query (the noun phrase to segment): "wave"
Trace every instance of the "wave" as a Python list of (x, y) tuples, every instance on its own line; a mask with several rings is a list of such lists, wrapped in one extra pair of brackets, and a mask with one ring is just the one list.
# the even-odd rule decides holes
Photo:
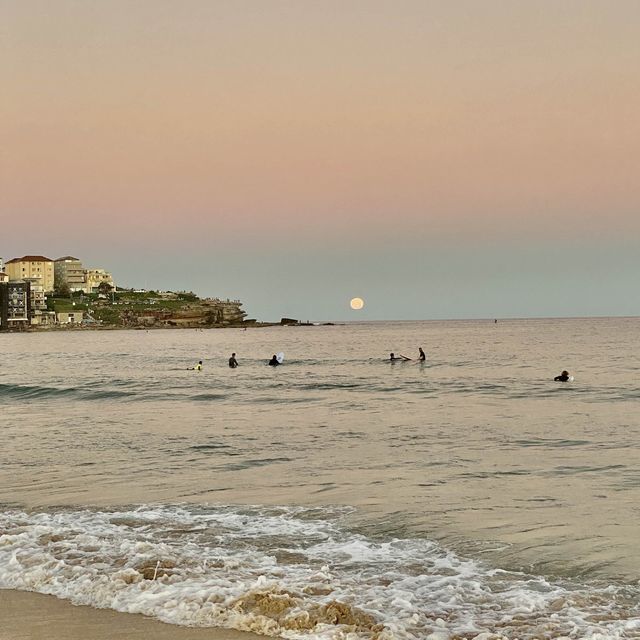
[(495, 569), (451, 553), (428, 539), (376, 539), (351, 532), (344, 522), (349, 509), (323, 509), (221, 506), (144, 506), (107, 512), (89, 509), (31, 513), (15, 510), (0, 513), (0, 588), (32, 590), (87, 605), (146, 615), (177, 625), (230, 628), (289, 638), (373, 640), (528, 638), (640, 638), (640, 589), (637, 585), (559, 582), (532, 575)]
[(133, 391), (110, 390), (102, 388), (93, 390), (88, 386), (87, 388), (67, 387), (58, 387), (35, 385), (5, 384), (0, 384), (0, 399), (36, 400), (71, 397), (84, 400), (92, 400), (130, 398), (138, 394)]
[(73, 395), (77, 393), (75, 388), (62, 388), (34, 385), (4, 384), (0, 384), (0, 398), (31, 399), (44, 398), (48, 398)]
[(202, 394), (198, 394), (190, 396), (190, 400), (195, 401), (201, 401), (222, 400), (228, 398), (227, 394), (213, 393), (204, 393)]
[(585, 386), (528, 379), (506, 379), (499, 381), (480, 381), (462, 377), (458, 378), (416, 377), (394, 376), (390, 379), (358, 376), (310, 379), (307, 374), (299, 378), (290, 377), (283, 380), (260, 377), (252, 380), (242, 379), (241, 388), (224, 378), (201, 381), (205, 385), (195, 385), (192, 379), (179, 384), (155, 380), (132, 380), (112, 379), (87, 382), (77, 386), (0, 383), (0, 401), (40, 401), (71, 398), (83, 401), (115, 400), (144, 402), (153, 401), (159, 402), (168, 401), (215, 402), (233, 399), (254, 404), (269, 404), (318, 402), (322, 393), (340, 392), (360, 396), (364, 394), (409, 394), (413, 396), (466, 396), (499, 398), (509, 400), (534, 399), (548, 399), (568, 396), (590, 403), (636, 401), (640, 396), (640, 390), (636, 386), (604, 387)]

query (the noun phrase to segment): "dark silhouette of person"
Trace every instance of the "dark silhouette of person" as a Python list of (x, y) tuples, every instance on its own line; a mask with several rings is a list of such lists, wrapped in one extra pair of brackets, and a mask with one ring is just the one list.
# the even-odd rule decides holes
[(570, 376), (568, 371), (564, 370), (561, 374), (555, 377), (554, 376), (554, 381), (558, 381), (565, 382), (570, 380)]
[(238, 365), (238, 363), (235, 356), (236, 356), (236, 353), (234, 352), (229, 359), (228, 363), (230, 368), (236, 368)]
[(197, 365), (191, 368), (191, 370), (195, 370), (200, 371), (202, 370), (203, 364), (202, 360), (200, 360)]
[(411, 359), (401, 354), (397, 357), (393, 354), (395, 353), (390, 353), (390, 356), (389, 361), (393, 362), (398, 361), (406, 361), (411, 360)]
[(278, 360), (276, 355), (274, 354), (271, 359), (268, 363), (269, 366), (276, 366), (280, 365), (280, 362)]
[(419, 347), (419, 360), (421, 361), (425, 361), (426, 359), (426, 355), (423, 350), (422, 347)]

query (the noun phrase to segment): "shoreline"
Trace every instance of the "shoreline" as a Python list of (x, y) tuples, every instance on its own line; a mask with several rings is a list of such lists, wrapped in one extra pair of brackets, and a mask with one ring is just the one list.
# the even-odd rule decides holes
[(50, 333), (74, 331), (105, 331), (136, 330), (140, 331), (173, 330), (200, 330), (235, 329), (266, 328), (276, 326), (283, 326), (279, 323), (254, 323), (256, 324), (238, 325), (191, 326), (124, 326), (112, 325), (90, 326), (68, 326), (64, 325), (60, 326), (50, 326), (44, 327), (32, 326), (28, 328), (17, 330), (10, 330), (0, 331), (0, 334)]
[(118, 331), (125, 330), (129, 331), (184, 330), (194, 330), (241, 329), (245, 330), (252, 329), (258, 329), (276, 327), (291, 327), (296, 328), (303, 327), (336, 326), (344, 323), (335, 322), (301, 323), (294, 324), (290, 323), (272, 322), (259, 322), (249, 324), (200, 326), (173, 326), (169, 325), (157, 326), (152, 325), (146, 326), (142, 325), (132, 326), (105, 325), (95, 326), (70, 324), (72, 325), (48, 326), (39, 327), (35, 326), (18, 330), (10, 330), (0, 331), (0, 334), (49, 333), (75, 331)]
[(0, 589), (0, 640), (95, 640), (120, 640), (151, 637), (156, 640), (258, 640), (265, 637), (253, 633), (213, 627), (184, 627), (165, 623), (137, 614), (123, 613), (108, 609), (97, 609), (89, 606), (75, 605), (69, 601), (33, 592)]

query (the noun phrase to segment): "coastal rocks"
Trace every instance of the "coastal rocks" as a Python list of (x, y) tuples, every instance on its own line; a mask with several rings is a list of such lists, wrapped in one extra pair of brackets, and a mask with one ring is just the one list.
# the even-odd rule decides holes
[(122, 326), (129, 327), (156, 328), (161, 327), (182, 327), (186, 328), (234, 326), (243, 324), (246, 312), (242, 310), (242, 303), (238, 301), (204, 300), (196, 303), (185, 305), (177, 309), (158, 308), (137, 310), (127, 309), (121, 311), (120, 316)]
[[(308, 320), (304, 322), (296, 319), (283, 317), (278, 324), (281, 326), (286, 326), (305, 327), (316, 326), (317, 323), (313, 323)], [(330, 325), (334, 323), (324, 323), (326, 325)]]

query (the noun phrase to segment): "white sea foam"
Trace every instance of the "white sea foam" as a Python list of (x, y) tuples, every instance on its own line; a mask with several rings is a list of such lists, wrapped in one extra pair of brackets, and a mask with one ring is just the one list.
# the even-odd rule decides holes
[(179, 625), (227, 627), (281, 637), (359, 640), (423, 639), (446, 640), (459, 637), (487, 640), (497, 638), (640, 638), (639, 592), (638, 588), (592, 584), (559, 584), (538, 577), (492, 569), (449, 552), (430, 541), (414, 539), (372, 540), (351, 532), (340, 524), (340, 510), (319, 511), (296, 508), (146, 506), (122, 511), (69, 510), (35, 513), (12, 511), (0, 514), (0, 587), (35, 591), (97, 607), (142, 614)]

